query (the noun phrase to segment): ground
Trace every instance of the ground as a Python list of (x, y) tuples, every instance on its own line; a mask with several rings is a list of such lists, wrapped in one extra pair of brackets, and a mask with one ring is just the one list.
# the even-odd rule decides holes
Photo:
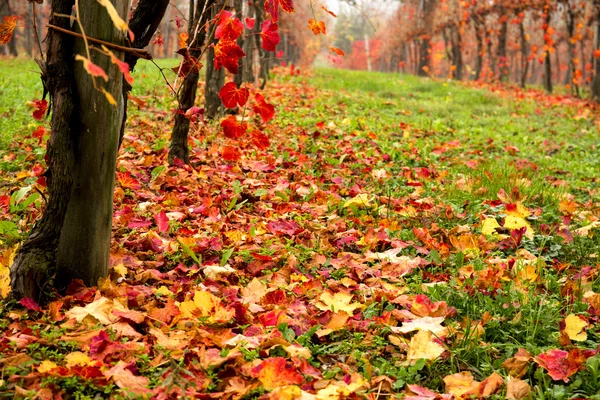
[[(599, 110), (587, 101), (493, 85), (463, 84), (398, 75), (320, 69), (297, 73), (281, 67), (263, 94), (277, 109), (276, 119), (262, 128), (271, 141), (243, 139), (237, 143), (223, 137), (217, 123), (196, 122), (190, 142), (192, 166), (169, 167), (166, 160), (174, 100), (153, 65), (140, 65), (130, 105), (132, 112), (118, 164), (110, 277), (90, 289), (74, 282), (66, 295), (41, 308), (31, 301), (5, 302), (0, 312), (0, 391), (52, 399), (52, 393), (72, 394), (77, 398), (176, 396), (215, 398), (399, 398), (418, 399), (482, 397), (497, 398), (600, 398), (600, 366), (598, 320), (600, 313), (599, 253), (600, 249)], [(6, 295), (9, 259), (43, 208), (44, 146), (48, 121), (36, 121), (27, 102), (42, 97), (33, 62), (0, 60), (0, 170), (1, 294)], [(227, 162), (221, 154), (226, 145), (240, 150), (241, 159)]]

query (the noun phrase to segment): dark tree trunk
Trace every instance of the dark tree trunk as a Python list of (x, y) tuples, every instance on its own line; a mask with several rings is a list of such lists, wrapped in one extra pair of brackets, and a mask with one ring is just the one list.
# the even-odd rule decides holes
[[(122, 87), (122, 73), (100, 52), (91, 52), (92, 61), (107, 72), (110, 81), (103, 88), (117, 100), (117, 107), (109, 104), (104, 95), (93, 86), (92, 78), (86, 73), (80, 61), (74, 62), (74, 54), (86, 54), (81, 40), (74, 41), (71, 36), (50, 29), (47, 42), (46, 69), (42, 73), (52, 101), (52, 130), (48, 148), (48, 202), (42, 216), (17, 254), (11, 270), (11, 283), (14, 297), (30, 297), (38, 301), (47, 285), (62, 289), (74, 278), (82, 279), (88, 285), (96, 284), (98, 278), (107, 275), (112, 217), (112, 201), (119, 130), (123, 108)], [(115, 43), (123, 43), (124, 35), (115, 28), (104, 7), (95, 1), (87, 0), (80, 3), (81, 21), (88, 36)], [(52, 0), (51, 23), (65, 29), (71, 29), (69, 19), (54, 16), (58, 14), (71, 15), (74, 0)], [(121, 16), (126, 16), (128, 1), (117, 0), (114, 5)]]
[(479, 20), (480, 16), (476, 16), (475, 23), (476, 50), (477, 51), (476, 58), (475, 76), (474, 77), (475, 80), (479, 80), (481, 78), (481, 74), (483, 66), (483, 62), (484, 48), (483, 44), (484, 38), (484, 28)]
[[(214, 49), (211, 45), (207, 53), (206, 77), (205, 88), (205, 101), (204, 114), (207, 119), (214, 119), (219, 114), (222, 109), (222, 105), (221, 100), (218, 95), (220, 90), (224, 84), (224, 68), (222, 68), (217, 71), (214, 67)], [(216, 0), (212, 15), (212, 19), (221, 8), (224, 0)], [(215, 39), (212, 43), (216, 43)]]
[[(190, 121), (184, 116), (185, 112), (193, 106), (196, 99), (196, 95), (200, 73), (193, 68), (184, 78), (178, 93), (178, 108), (175, 118), (174, 127), (171, 136), (171, 140), (168, 158), (171, 165), (180, 160), (189, 165), (189, 151), (187, 143), (190, 125)], [(191, 0), (190, 3), (190, 16), (188, 28), (188, 39), (189, 55), (197, 59), (202, 55), (202, 48), (206, 39), (206, 31), (203, 27), (209, 20), (211, 14), (216, 15), (217, 9), (210, 9), (212, 1), (208, 0), (198, 0), (196, 4)], [(213, 59), (209, 56), (207, 64), (211, 64)]]
[[(600, 102), (600, 58), (594, 58), (593, 65), (593, 78), (591, 84), (591, 96), (593, 101)], [(600, 1), (595, 1), (595, 11), (596, 13), (595, 20), (594, 50), (600, 51)]]
[[(569, 62), (569, 72), (567, 75), (569, 78), (569, 83), (571, 86), (571, 94), (579, 97), (579, 83), (576, 76), (577, 68), (575, 61), (576, 57), (576, 45), (571, 39), (573, 38), (575, 31), (575, 23), (576, 23), (574, 10), (569, 7), (567, 7), (565, 14), (566, 19), (567, 37), (568, 58)], [(557, 68), (560, 68), (560, 65), (557, 65)]]
[[(240, 85), (241, 86), (244, 80), (244, 74), (245, 64), (249, 61), (245, 58), (239, 58), (238, 63), (238, 73), (234, 77), (234, 81), (239, 89)], [(233, 4), (236, 16), (242, 21), (244, 21), (242, 14), (243, 10), (243, 4), (242, 0), (234, 0)], [(237, 40), (238, 46), (243, 49), (245, 46), (245, 41), (243, 33)]]
[(453, 62), (455, 68), (454, 75), (455, 79), (459, 80), (463, 80), (463, 64), (462, 51), (461, 51), (463, 43), (462, 42), (462, 36), (458, 27), (454, 27), (451, 33), (452, 52), (452, 56)]
[[(544, 88), (548, 93), (552, 93), (553, 89), (552, 80), (551, 55), (549, 43), (545, 43), (545, 47), (544, 70)], [(543, 18), (546, 27), (550, 27), (550, 12), (548, 4), (544, 10)], [(548, 29), (546, 28), (544, 35), (548, 35)]]
[(528, 61), (529, 53), (529, 48), (525, 32), (524, 25), (522, 19), (519, 24), (520, 39), (521, 49), (521, 60), (520, 83), (520, 87), (525, 89), (529, 65), (529, 59)]
[(423, 36), (420, 40), (419, 52), (418, 75), (421, 76), (428, 76), (430, 73), (430, 38), (427, 36)]
[(508, 19), (507, 12), (505, 8), (501, 8), (499, 19), (500, 19), (500, 28), (498, 36), (498, 46), (497, 50), (499, 73), (499, 79), (502, 81), (506, 81), (509, 73), (509, 65), (507, 55), (507, 41)]

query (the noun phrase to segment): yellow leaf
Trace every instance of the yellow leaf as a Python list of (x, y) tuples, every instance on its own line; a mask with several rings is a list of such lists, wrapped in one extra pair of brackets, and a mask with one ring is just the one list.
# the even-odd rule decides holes
[(335, 381), (331, 382), (328, 386), (323, 389), (319, 390), (316, 395), (316, 400), (337, 400), (346, 398), (354, 393), (363, 387), (368, 382), (358, 374), (354, 373), (351, 377), (351, 382), (347, 385), (345, 381)]
[(425, 330), (419, 330), (411, 339), (407, 355), (407, 359), (413, 363), (420, 359), (434, 360), (440, 356), (444, 351), (444, 347), (436, 342), (432, 341), (432, 332)]
[(395, 333), (408, 333), (412, 332), (416, 330), (423, 331), (427, 331), (432, 333), (436, 336), (445, 336), (447, 333), (447, 328), (442, 326), (441, 323), (444, 322), (445, 317), (430, 317), (426, 316), (428, 317), (418, 318), (411, 321), (403, 323), (401, 327), (391, 327), (391, 330)]
[(576, 229), (575, 232), (578, 236), (592, 237), (593, 235), (591, 231), (596, 228), (600, 228), (600, 221), (594, 221), (592, 223), (580, 228)]
[(128, 271), (124, 264), (121, 263), (113, 267), (113, 269), (119, 276), (124, 277), (127, 275)]
[(495, 218), (486, 218), (483, 223), (482, 226), (482, 234), (489, 236), (495, 234), (496, 232), (495, 230), (500, 227), (499, 223), (497, 222)]
[(6, 298), (10, 292), (10, 268), (6, 267), (0, 263), (0, 298)]
[(109, 103), (110, 104), (114, 106), (118, 105), (117, 104), (117, 103), (113, 96), (107, 91), (102, 87), (100, 87), (101, 92), (102, 91), (106, 98)]
[(155, 293), (158, 295), (167, 296), (169, 296), (173, 294), (166, 286), (160, 286), (156, 291)]
[(580, 341), (585, 341), (587, 338), (587, 334), (584, 329), (588, 326), (588, 323), (579, 317), (574, 314), (569, 314), (564, 321), (566, 326), (564, 330), (568, 336), (571, 340)]
[(525, 227), (526, 231), (525, 236), (530, 237), (528, 238), (533, 238), (533, 231), (528, 221), (521, 217), (511, 216), (513, 215), (506, 215), (504, 223), (504, 228), (511, 230), (519, 229)]
[(468, 392), (477, 390), (479, 386), (479, 382), (475, 381), (471, 373), (467, 371), (462, 372), (447, 376), (443, 378), (445, 385), (446, 392), (452, 394), (458, 398), (462, 398), (460, 396)]
[(353, 295), (343, 292), (338, 292), (333, 295), (329, 292), (324, 292), (319, 299), (320, 302), (316, 304), (316, 307), (324, 311), (330, 310), (334, 312), (343, 311), (351, 315), (353, 314), (354, 310), (364, 308), (364, 305), (357, 303), (350, 303), (353, 297)]
[(49, 360), (44, 360), (38, 365), (37, 370), (40, 373), (45, 373), (50, 371), (58, 367), (55, 363)]
[(65, 356), (66, 365), (69, 369), (74, 366), (90, 366), (95, 363), (90, 359), (88, 355), (82, 352), (74, 352)]
[(117, 11), (113, 5), (109, 0), (97, 0), (100, 4), (106, 8), (108, 13), (116, 28), (126, 33), (129, 29), (127, 24), (119, 15)]
[(241, 242), (246, 240), (246, 236), (247, 236), (245, 232), (238, 230), (233, 230), (225, 233), (225, 235), (231, 242), (236, 243)]
[(108, 325), (111, 324), (112, 320), (118, 318), (111, 315), (111, 310), (126, 310), (120, 303), (111, 300), (105, 297), (101, 297), (101, 298), (83, 307), (77, 306), (66, 312), (65, 315), (69, 318), (74, 318), (79, 322), (81, 322), (88, 317), (91, 317), (104, 325)]
[(368, 194), (366, 193), (362, 193), (348, 200), (344, 203), (344, 208), (347, 208), (353, 205), (357, 207), (358, 208), (367, 208), (372, 207), (371, 201)]
[(529, 216), (530, 214), (529, 210), (520, 203), (517, 203), (515, 209), (508, 210), (507, 208), (506, 213), (508, 215), (509, 215), (520, 218), (525, 218)]

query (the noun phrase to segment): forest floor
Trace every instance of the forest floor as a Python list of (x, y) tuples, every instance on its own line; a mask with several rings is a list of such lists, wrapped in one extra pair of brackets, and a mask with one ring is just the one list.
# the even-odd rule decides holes
[[(264, 127), (271, 145), (260, 150), (247, 138), (235, 143), (223, 137), (217, 123), (196, 123), (190, 139), (192, 166), (168, 167), (166, 151), (175, 103), (155, 68), (139, 67), (129, 122), (118, 165), (110, 276), (91, 289), (74, 282), (66, 295), (41, 308), (31, 301), (4, 302), (0, 309), (0, 392), (25, 398), (124, 398), (315, 399), (366, 398), (446, 399), (467, 397), (564, 399), (600, 397), (600, 256), (600, 112), (586, 101), (491, 85), (453, 83), (399, 75), (329, 70), (292, 74), (290, 68), (280, 68), (264, 92), (267, 101), (276, 104), (276, 119)], [(35, 75), (16, 61), (0, 61), (0, 295), (7, 295), (10, 259), (43, 207), (40, 182), (48, 123), (35, 121), (26, 103), (42, 96)], [(242, 158), (226, 162), (221, 154), (226, 146), (236, 146)]]

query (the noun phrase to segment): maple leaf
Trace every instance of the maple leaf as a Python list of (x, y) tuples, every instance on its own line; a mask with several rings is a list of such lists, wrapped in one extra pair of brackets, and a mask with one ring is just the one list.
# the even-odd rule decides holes
[(222, 67), (225, 67), (231, 74), (238, 74), (238, 59), (245, 56), (245, 54), (241, 48), (233, 40), (221, 39), (214, 48), (214, 66), (217, 71)]
[(270, 142), (268, 136), (263, 133), (257, 130), (253, 130), (250, 134), (251, 138), (251, 141), (254, 146), (260, 150), (264, 150), (268, 148), (270, 146)]
[(438, 394), (426, 388), (417, 385), (411, 384), (407, 385), (408, 390), (407, 395), (402, 399), (407, 400), (449, 400), (454, 397), (450, 394)]
[(434, 338), (431, 332), (427, 330), (419, 330), (411, 339), (408, 350), (407, 359), (413, 363), (420, 359), (434, 360), (440, 356), (445, 351), (444, 347), (437, 342), (432, 340)]
[(568, 382), (570, 377), (583, 368), (584, 363), (589, 356), (585, 354), (578, 349), (573, 349), (568, 352), (563, 350), (555, 349), (551, 349), (541, 354), (535, 358), (535, 361), (543, 368), (548, 371), (548, 373), (553, 380), (562, 380), (566, 383)]
[(106, 81), (108, 81), (108, 76), (104, 70), (99, 66), (95, 64), (87, 58), (77, 54), (75, 57), (76, 60), (83, 62), (83, 66), (86, 71), (90, 76), (103, 78)]
[(353, 295), (348, 293), (342, 292), (337, 292), (332, 295), (330, 291), (326, 291), (319, 297), (319, 301), (316, 305), (317, 308), (324, 311), (330, 311), (334, 312), (343, 311), (351, 315), (353, 314), (356, 309), (361, 309), (365, 307), (363, 304), (355, 302), (351, 303)]
[(220, 39), (225, 39), (234, 41), (238, 39), (241, 34), (243, 33), (244, 27), (243, 23), (231, 12), (226, 10), (223, 10), (216, 16), (217, 26), (215, 33), (215, 38)]
[(104, 325), (109, 325), (111, 322), (111, 310), (116, 309), (124, 310), (124, 306), (105, 297), (102, 297), (97, 300), (88, 304), (84, 307), (77, 306), (66, 312), (65, 315), (69, 318), (74, 318), (79, 322), (80, 322), (89, 317), (90, 317)]
[(563, 332), (568, 336), (570, 340), (579, 341), (583, 341), (587, 340), (587, 334), (584, 329), (590, 325), (583, 317), (577, 316), (573, 314), (569, 314), (561, 323), (561, 332)]
[(6, 44), (10, 42), (13, 36), (14, 31), (17, 25), (17, 22), (19, 18), (18, 16), (5, 16), (3, 19), (3, 23), (0, 24), (0, 44)]
[(444, 322), (445, 317), (423, 317), (408, 322), (404, 322), (401, 327), (391, 327), (391, 330), (396, 333), (408, 333), (417, 330), (423, 330), (428, 331), (432, 333), (438, 337), (447, 335), (447, 328), (443, 327), (440, 323)]
[(48, 108), (48, 101), (44, 99), (42, 100), (34, 100), (32, 103), (35, 109), (33, 113), (33, 118), (37, 120), (42, 120)]
[(290, 13), (296, 12), (295, 11), (293, 0), (265, 0), (264, 7), (265, 11), (269, 14), (271, 18), (274, 22), (278, 22), (279, 9), (280, 5), (285, 12)]
[(467, 371), (463, 371), (455, 374), (449, 375), (443, 378), (444, 383), (446, 392), (452, 394), (458, 398), (461, 398), (461, 396), (471, 392), (476, 391), (479, 386), (479, 382), (475, 381), (471, 373)]
[(281, 357), (273, 357), (265, 360), (251, 370), (253, 376), (259, 379), (264, 388), (268, 390), (273, 389), (277, 387), (291, 385), (297, 385), (303, 382), (303, 376), (294, 368), (292, 364), (287, 362), (285, 358)]
[(267, 51), (276, 51), (276, 46), (280, 41), (280, 37), (278, 29), (278, 24), (273, 22), (270, 20), (265, 20), (261, 26), (261, 30), (260, 35), (262, 39), (262, 48)]
[(149, 382), (147, 377), (134, 375), (127, 362), (120, 360), (114, 366), (104, 373), (105, 377), (113, 380), (117, 386), (135, 394), (147, 394), (151, 392), (148, 388)]
[(252, 110), (256, 113), (260, 115), (264, 123), (268, 122), (274, 117), (275, 111), (274, 106), (266, 102), (264, 98), (260, 93), (255, 93), (255, 102), (252, 106)]
[(69, 368), (76, 366), (92, 366), (96, 365), (97, 361), (92, 361), (89, 356), (89, 355), (82, 352), (77, 351), (68, 354), (65, 356), (66, 366)]
[(232, 139), (238, 139), (242, 137), (246, 132), (248, 128), (247, 123), (238, 121), (235, 116), (229, 116), (223, 120), (220, 124), (223, 130), (226, 137)]
[(238, 88), (235, 82), (229, 82), (223, 86), (219, 92), (219, 96), (226, 108), (235, 108), (238, 104), (241, 108), (247, 103), (249, 96), (249, 90), (246, 88)]
[(323, 34), (324, 36), (326, 33), (326, 26), (324, 22), (319, 20), (320, 21), (316, 21), (316, 20), (311, 18), (308, 22), (308, 27), (313, 33), (315, 35)]

